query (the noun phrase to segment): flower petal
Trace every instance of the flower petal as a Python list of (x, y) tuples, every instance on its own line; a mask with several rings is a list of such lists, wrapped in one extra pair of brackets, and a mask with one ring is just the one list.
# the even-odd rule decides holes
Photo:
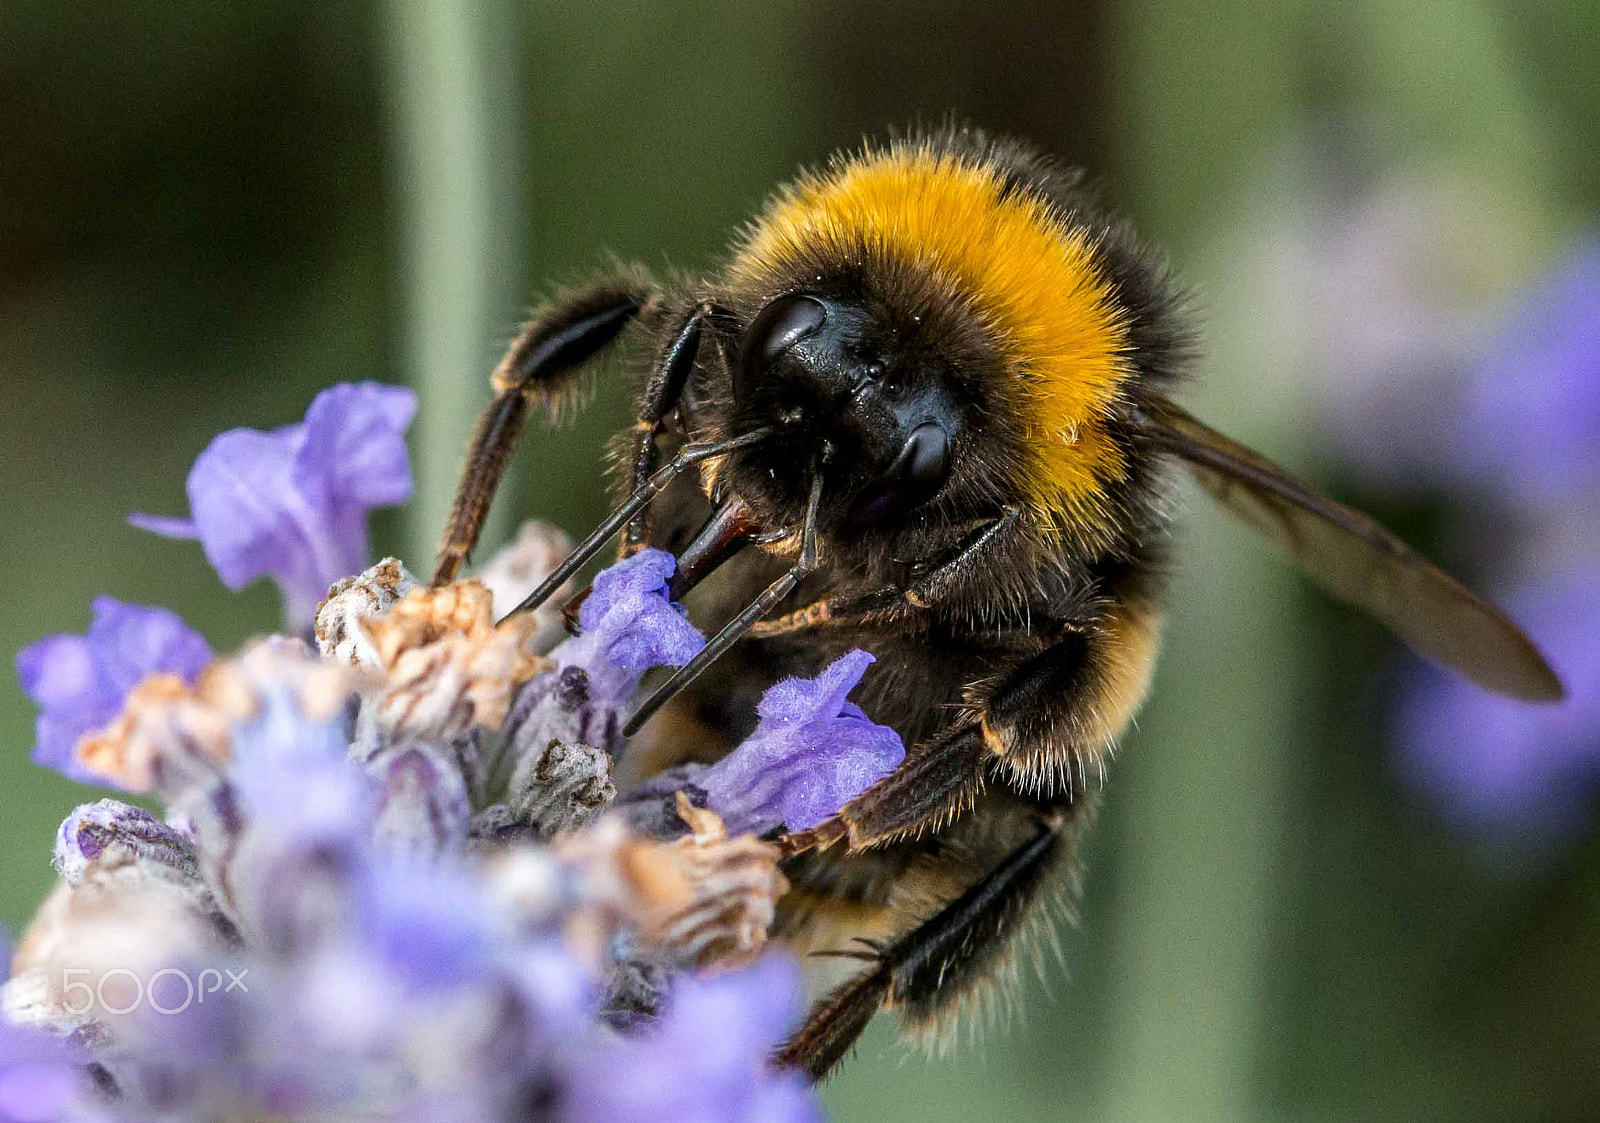
[(195, 461), (187, 480), (191, 520), (134, 514), (133, 525), (169, 537), (197, 537), (223, 583), (236, 591), (265, 575), (272, 577), (283, 590), (290, 624), (296, 628), (309, 624), (314, 608), (334, 581), (364, 569), (367, 559), (366, 514), (371, 507), (402, 502), (411, 494), (410, 466), (403, 435), (415, 409), (415, 395), (402, 388), (365, 383), (339, 385), (322, 392), (311, 404), (305, 421), (267, 432), (241, 427), (216, 436)]
[(661, 665), (683, 665), (704, 647), (704, 638), (677, 607), (667, 600), (667, 586), (677, 563), (671, 554), (659, 549), (644, 549), (601, 572), (594, 580), (593, 591), (579, 611), (582, 635), (593, 637), (603, 658), (613, 666), (642, 671)]
[(74, 747), (82, 736), (110, 722), (120, 710), (129, 689), (148, 675), (161, 672), (176, 673), (191, 683), (213, 656), (207, 641), (167, 609), (123, 603), (109, 596), (95, 599), (93, 621), (86, 636), (64, 634), (47, 637), (21, 650), (16, 657), (17, 676), (25, 693), (40, 707), (32, 760), (80, 781), (104, 784), (106, 778), (83, 767), (75, 758)]
[(905, 754), (903, 743), (894, 729), (874, 723), (845, 696), (859, 681), (874, 657), (858, 648), (842, 656), (812, 680), (788, 679), (768, 689), (758, 707), (761, 719), (752, 735), (723, 759), (707, 767), (685, 766), (655, 778), (628, 795), (631, 801), (693, 783), (707, 793), (709, 807), (724, 818), (729, 833), (761, 833), (781, 824), (791, 830), (804, 830), (824, 820), (899, 765)]
[(293, 458), (300, 439), (298, 426), (290, 426), (268, 433), (250, 429), (235, 429), (220, 434), (203, 450), (190, 471), (187, 483), (193, 521), (209, 562), (227, 587), (237, 590), (264, 575), (292, 572), (299, 567), (299, 557), (309, 546), (300, 527), (284, 508), (291, 500)]
[(171, 672), (191, 683), (214, 656), (209, 644), (170, 610), (124, 603), (106, 595), (93, 601), (93, 620), (86, 639), (101, 663), (109, 685), (118, 694), (118, 706), (122, 696), (138, 682), (151, 673)]
[(410, 498), (412, 486), (409, 458), (404, 435), (416, 410), (416, 396), (410, 389), (366, 382), (336, 385), (318, 394), (308, 409), (304, 423), (304, 439), (296, 454), (295, 479), (310, 494), (324, 488), (331, 501), (367, 508), (400, 504)]
[(791, 678), (780, 681), (765, 692), (758, 705), (758, 715), (766, 721), (796, 723), (840, 714), (848, 695), (859, 682), (865, 671), (875, 660), (872, 655), (862, 649), (855, 649), (839, 657), (813, 680)]
[(108, 691), (86, 635), (58, 634), (43, 638), (17, 652), (16, 665), (22, 689), (38, 705), (46, 709), (91, 706), (104, 708)]

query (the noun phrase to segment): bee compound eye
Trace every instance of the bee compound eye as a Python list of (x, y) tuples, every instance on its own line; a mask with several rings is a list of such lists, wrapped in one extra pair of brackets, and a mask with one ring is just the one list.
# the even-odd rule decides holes
[(734, 378), (734, 392), (737, 400), (747, 400), (763, 375), (782, 355), (797, 343), (818, 331), (827, 320), (827, 307), (819, 300), (811, 296), (794, 295), (776, 299), (761, 310), (751, 324), (742, 341)]
[(949, 474), (951, 457), (950, 438), (943, 425), (936, 422), (925, 422), (913, 430), (891, 466), (856, 504), (855, 521), (862, 523), (878, 522), (913, 509), (933, 496)]
[(930, 491), (942, 483), (949, 469), (950, 451), (949, 437), (942, 426), (934, 422), (928, 422), (919, 426), (912, 432), (895, 463), (891, 473), (914, 491)]

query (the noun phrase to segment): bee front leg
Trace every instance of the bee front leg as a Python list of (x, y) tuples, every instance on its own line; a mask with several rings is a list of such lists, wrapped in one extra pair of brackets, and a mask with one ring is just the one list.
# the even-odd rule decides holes
[[(630, 490), (638, 490), (660, 466), (656, 439), (664, 420), (681, 401), (684, 389), (697, 361), (704, 327), (712, 311), (710, 304), (701, 301), (680, 316), (677, 327), (666, 339), (657, 356), (640, 400), (628, 462), (631, 473)], [(629, 522), (622, 537), (620, 552), (622, 556), (632, 555), (648, 543), (651, 527), (651, 508), (646, 507)]]

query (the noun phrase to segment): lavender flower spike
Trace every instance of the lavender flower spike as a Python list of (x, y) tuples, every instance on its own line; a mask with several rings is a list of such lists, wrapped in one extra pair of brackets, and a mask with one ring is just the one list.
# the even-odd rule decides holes
[(709, 807), (724, 818), (729, 833), (761, 833), (781, 824), (792, 831), (814, 827), (898, 766), (906, 753), (897, 732), (871, 721), (859, 707), (845, 699), (875, 658), (858, 648), (838, 658), (815, 679), (785, 679), (767, 690), (757, 708), (760, 720), (755, 731), (728, 756), (707, 768), (694, 765), (673, 769), (650, 781), (642, 790), (657, 794), (688, 782), (706, 791)]
[(366, 515), (371, 508), (403, 503), (411, 493), (410, 465), (403, 435), (416, 408), (415, 396), (410, 390), (373, 383), (339, 384), (316, 395), (303, 421), (266, 432), (242, 427), (219, 434), (197, 458), (186, 481), (192, 516), (186, 520), (139, 514), (130, 515), (132, 525), (169, 537), (199, 539), (212, 566), (230, 589), (240, 589), (263, 576), (273, 577), (283, 592), (289, 626), (295, 630), (310, 624), (317, 605), (335, 580), (363, 570), (368, 562)]
[(213, 656), (207, 642), (170, 610), (124, 603), (107, 596), (93, 601), (93, 620), (86, 635), (57, 634), (40, 640), (17, 653), (16, 666), (23, 691), (40, 707), (32, 759), (81, 782), (104, 783), (106, 778), (80, 764), (73, 748), (84, 735), (102, 727), (116, 717), (132, 687), (151, 673), (173, 672), (191, 683)]

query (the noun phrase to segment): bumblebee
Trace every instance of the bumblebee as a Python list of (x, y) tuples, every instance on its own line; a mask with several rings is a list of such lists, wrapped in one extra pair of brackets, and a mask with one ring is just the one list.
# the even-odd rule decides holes
[(617, 440), (627, 491), (620, 506), (522, 606), (538, 605), (620, 532), (624, 554), (650, 544), (678, 556), (671, 592), (712, 636), (701, 654), (662, 682), (629, 720), (623, 767), (643, 774), (723, 754), (752, 730), (760, 692), (783, 676), (810, 676), (854, 646), (878, 656), (853, 699), (906, 742), (903, 765), (819, 826), (781, 837), (792, 891), (781, 901), (774, 937), (840, 973), (778, 1058), (818, 1079), (836, 1065), (880, 1007), (895, 1007), (913, 1030), (941, 1029), (1009, 960), (1051, 887), (1068, 878), (1114, 745), (1144, 697), (1160, 641), (1172, 469), (1183, 468), (1224, 508), (1256, 527), (1334, 594), (1377, 615), (1413, 647), (1490, 689), (1526, 699), (1557, 699), (1563, 688), (1535, 647), (1508, 619), (1374, 523), (1188, 414), (1171, 399), (1192, 358), (1184, 299), (1161, 260), (1101, 209), (1076, 175), (1023, 144), (954, 126), (845, 154), (781, 188), (739, 235), (719, 275), (657, 284), (640, 268), (620, 267), (538, 310), (492, 376), (495, 395), (471, 447), (433, 580), (450, 581), (471, 551), (515, 441), (536, 404), (552, 408), (575, 389), (581, 369), (632, 325), (649, 348), (638, 375), (638, 422)]

